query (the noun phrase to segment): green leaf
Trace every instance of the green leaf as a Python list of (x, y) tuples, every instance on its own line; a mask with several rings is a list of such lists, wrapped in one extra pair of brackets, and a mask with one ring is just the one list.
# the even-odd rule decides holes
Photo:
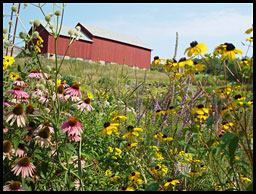
[(145, 190), (148, 191), (157, 191), (159, 186), (159, 183), (157, 182), (152, 182), (148, 183), (145, 187)]
[(252, 183), (247, 187), (246, 191), (253, 191), (253, 183)]
[(230, 142), (228, 148), (229, 146), (229, 154), (230, 164), (233, 165), (234, 160), (235, 152), (238, 146), (239, 139), (236, 135), (235, 138), (234, 136)]
[(216, 154), (219, 155), (220, 153), (220, 152), (224, 151), (225, 147), (229, 144), (236, 135), (237, 134), (231, 133), (227, 133), (225, 134), (221, 137), (220, 144), (218, 145)]

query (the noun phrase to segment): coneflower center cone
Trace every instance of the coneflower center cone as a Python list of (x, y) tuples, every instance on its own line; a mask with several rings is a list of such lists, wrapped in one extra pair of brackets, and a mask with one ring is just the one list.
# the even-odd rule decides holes
[(87, 97), (87, 98), (84, 99), (84, 101), (86, 104), (90, 104), (91, 100), (91, 99)]
[(3, 143), (3, 152), (5, 153), (9, 153), (11, 151), (12, 147), (12, 143), (8, 140), (4, 140)]
[(11, 190), (18, 190), (20, 187), (20, 182), (18, 181), (13, 181), (10, 185)]
[(15, 105), (13, 109), (13, 113), (16, 115), (22, 115), (24, 111), (23, 105), (22, 104), (18, 104), (16, 105)]
[(29, 158), (26, 156), (25, 155), (22, 159), (21, 158), (19, 162), (20, 166), (26, 167), (29, 166), (30, 162)]
[(48, 127), (47, 126), (43, 128), (39, 131), (39, 136), (42, 138), (46, 139), (50, 137), (50, 131)]
[(68, 122), (69, 126), (73, 126), (71, 127), (75, 126), (78, 120), (76, 117), (74, 117), (68, 120)]
[(28, 105), (26, 108), (26, 114), (32, 114), (34, 111), (34, 107), (32, 105)]
[(79, 86), (80, 87), (78, 83), (74, 83), (71, 87), (74, 89), (79, 90)]

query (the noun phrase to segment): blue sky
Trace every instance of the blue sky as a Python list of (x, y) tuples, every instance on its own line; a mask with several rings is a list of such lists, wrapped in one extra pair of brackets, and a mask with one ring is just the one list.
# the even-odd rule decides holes
[[(247, 29), (251, 27), (253, 23), (253, 3), (72, 3), (67, 3), (64, 13), (64, 21), (63, 25), (73, 27), (79, 22), (86, 23), (119, 33), (129, 35), (140, 39), (153, 50), (151, 54), (152, 60), (155, 55), (165, 59), (173, 57), (176, 37), (176, 32), (179, 32), (179, 44), (178, 48), (177, 59), (184, 57), (184, 52), (191, 42), (196, 40), (199, 43), (204, 43), (208, 48), (207, 52), (212, 52), (215, 47), (226, 42), (234, 44), (236, 48), (243, 50), (245, 55), (247, 47), (243, 46), (241, 42), (248, 44), (245, 39), (252, 36), (244, 33)], [(23, 24), (27, 31), (30, 29), (29, 20), (44, 19), (43, 15), (38, 8), (30, 4), (25, 9), (22, 3), (20, 15)], [(6, 16), (3, 20), (4, 27), (8, 27), (11, 3), (3, 3), (3, 10)], [(46, 14), (53, 12), (53, 5), (50, 3), (44, 6), (43, 9)], [(18, 33), (23, 30), (19, 22), (17, 30)], [(252, 56), (252, 48), (247, 55)], [(16, 39), (16, 44), (20, 41)], [(62, 6), (59, 2), (57, 5)], [(55, 7), (55, 10), (60, 8)]]

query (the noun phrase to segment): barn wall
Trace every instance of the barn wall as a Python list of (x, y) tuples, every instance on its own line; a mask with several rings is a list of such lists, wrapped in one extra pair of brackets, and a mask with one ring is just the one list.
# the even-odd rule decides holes
[(124, 59), (125, 57), (125, 64), (131, 66), (135, 66), (135, 65), (140, 68), (143, 68), (150, 69), (151, 50), (145, 49), (138, 47), (110, 40), (98, 37), (94, 37), (93, 40), (94, 41), (92, 45), (91, 55), (91, 59), (95, 61), (99, 61), (100, 60), (109, 62), (113, 62), (121, 64), (123, 64)]
[[(67, 56), (73, 57), (86, 59), (90, 59), (91, 52), (91, 43), (85, 41), (79, 40), (78, 41), (74, 41), (70, 47), (66, 55)], [(57, 55), (64, 55), (68, 46), (70, 40), (68, 37), (60, 36), (57, 40)], [(54, 38), (51, 36), (49, 36), (48, 41), (48, 45), (49, 45), (47, 53), (55, 54), (54, 43)]]

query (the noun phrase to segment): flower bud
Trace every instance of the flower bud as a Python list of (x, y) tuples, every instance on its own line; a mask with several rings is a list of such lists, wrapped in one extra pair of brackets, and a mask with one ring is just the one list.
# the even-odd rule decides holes
[(50, 72), (51, 71), (51, 67), (47, 65), (46, 68), (45, 66), (46, 71)]
[(29, 23), (31, 26), (33, 24), (33, 20), (30, 20)]
[(75, 27), (77, 31), (80, 31), (81, 29), (81, 27), (79, 26), (77, 26)]
[(11, 8), (11, 9), (13, 12), (17, 12), (18, 9), (17, 6), (13, 5)]
[(76, 32), (73, 34), (77, 37), (80, 35), (78, 34), (80, 33)]
[(52, 31), (54, 27), (55, 26), (51, 25), (49, 27)]
[(7, 39), (4, 43), (4, 45), (8, 47), (10, 45), (10, 41), (8, 40)]
[(71, 37), (74, 33), (74, 32), (72, 29), (68, 31), (68, 33)]
[(24, 3), (24, 7), (27, 7), (29, 4), (30, 3)]
[(33, 39), (37, 39), (39, 35), (39, 33), (40, 32), (36, 31), (32, 34)]
[(12, 25), (13, 23), (14, 22), (10, 20), (9, 23), (9, 25)]
[(60, 16), (61, 14), (62, 13), (58, 10), (56, 10), (54, 14), (57, 16)]
[(8, 30), (6, 29), (8, 28), (3, 27), (3, 33), (6, 34)]
[(51, 18), (51, 16), (50, 15), (46, 15), (45, 17), (45, 21), (48, 22), (50, 22)]
[(41, 84), (39, 84), (38, 88), (43, 91), (45, 90), (45, 86)]
[(25, 32), (21, 32), (20, 31), (19, 36), (21, 39), (25, 39), (26, 37), (26, 33)]
[(33, 24), (37, 27), (41, 26), (40, 25), (40, 21), (37, 19), (35, 20), (34, 20)]

